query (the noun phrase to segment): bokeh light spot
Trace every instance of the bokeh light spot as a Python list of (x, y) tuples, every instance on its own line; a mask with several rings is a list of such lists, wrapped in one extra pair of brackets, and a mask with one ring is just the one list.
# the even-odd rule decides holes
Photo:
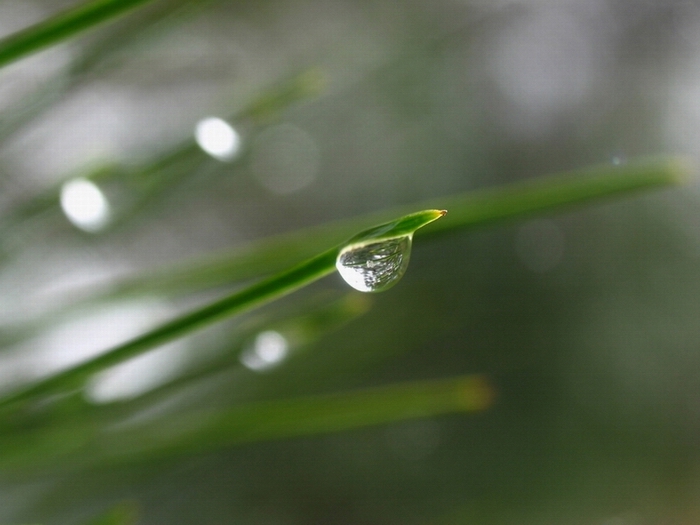
[(103, 228), (108, 222), (110, 213), (108, 201), (97, 185), (87, 179), (74, 179), (65, 183), (62, 187), (60, 195), (60, 202), (63, 212), (72, 224), (85, 231), (94, 232)]
[(222, 160), (231, 160), (239, 153), (241, 142), (240, 136), (234, 128), (227, 122), (217, 117), (209, 117), (199, 121), (195, 127), (195, 140), (202, 150), (213, 157)]
[(283, 195), (296, 192), (308, 186), (316, 179), (320, 162), (320, 153), (316, 141), (307, 133), (298, 127), (291, 124), (281, 124), (262, 133), (255, 143), (252, 162), (252, 169), (255, 176), (263, 186), (272, 192)]
[(283, 335), (275, 331), (270, 330), (261, 332), (257, 335), (252, 345), (245, 350), (240, 356), (240, 360), (243, 365), (252, 370), (259, 371), (268, 369), (282, 362), (287, 356), (289, 352), (289, 343)]

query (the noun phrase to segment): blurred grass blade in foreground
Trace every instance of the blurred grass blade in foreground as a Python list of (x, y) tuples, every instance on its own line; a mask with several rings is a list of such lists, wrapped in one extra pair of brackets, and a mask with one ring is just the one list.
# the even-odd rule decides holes
[[(351, 392), (258, 402), (209, 413), (185, 414), (142, 427), (117, 432), (106, 438), (102, 449), (105, 456), (112, 460), (142, 455), (148, 458), (247, 443), (340, 431), (416, 418), (422, 418), (455, 412), (476, 412), (490, 408), (495, 396), (494, 386), (483, 375), (468, 375), (453, 378), (402, 383)], [(176, 437), (176, 429), (197, 428), (193, 436), (183, 435)]]
[(83, 525), (135, 525), (139, 521), (138, 516), (138, 507), (135, 502), (127, 501), (118, 504), (101, 514), (83, 523)]
[(200, 410), (166, 415), (159, 418), (132, 418), (133, 422), (116, 425), (104, 430), (99, 424), (99, 415), (93, 420), (76, 424), (60, 423), (51, 428), (17, 433), (0, 437), (0, 466), (7, 470), (22, 469), (56, 464), (76, 468), (156, 460), (176, 455), (184, 455), (242, 444), (335, 432), (451, 413), (484, 411), (491, 406), (495, 397), (495, 388), (484, 375), (467, 375), (446, 379), (400, 383), (356, 391), (254, 402), (221, 409)]

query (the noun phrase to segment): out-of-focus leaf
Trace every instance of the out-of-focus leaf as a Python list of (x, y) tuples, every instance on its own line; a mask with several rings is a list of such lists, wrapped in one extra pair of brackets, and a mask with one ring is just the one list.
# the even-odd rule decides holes
[(117, 425), (105, 430), (99, 424), (99, 416), (92, 421), (72, 425), (68, 423), (34, 433), (19, 433), (0, 437), (0, 464), (9, 470), (60, 464), (68, 468), (148, 461), (174, 455), (183, 455), (248, 443), (322, 434), (450, 413), (470, 413), (488, 409), (494, 401), (495, 389), (486, 376), (468, 375), (448, 379), (401, 383), (357, 391), (258, 402), (225, 408), (169, 415), (165, 418), (130, 424)]

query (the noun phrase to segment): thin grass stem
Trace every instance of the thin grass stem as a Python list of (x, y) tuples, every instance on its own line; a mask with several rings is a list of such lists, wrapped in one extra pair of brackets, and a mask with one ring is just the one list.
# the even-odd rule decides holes
[(112, 20), (132, 9), (153, 0), (93, 0), (63, 12), (0, 40), (0, 68), (21, 58), (72, 37), (99, 24)]

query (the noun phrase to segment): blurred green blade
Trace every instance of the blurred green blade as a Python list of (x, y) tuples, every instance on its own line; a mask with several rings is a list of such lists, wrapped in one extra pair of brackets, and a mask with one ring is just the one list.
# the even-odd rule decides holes
[(603, 165), (525, 181), (499, 187), (480, 190), (458, 196), (439, 199), (440, 205), (450, 210), (446, 220), (441, 221), (424, 234), (433, 235), (439, 232), (478, 226), (497, 222), (598, 199), (618, 196), (656, 187), (681, 184), (687, 181), (695, 172), (694, 164), (688, 159), (677, 157), (665, 158), (639, 161), (621, 165)]
[(653, 188), (681, 184), (695, 172), (693, 164), (684, 158), (671, 157), (632, 162), (622, 165), (604, 165), (446, 197), (392, 209), (276, 236), (251, 243), (242, 249), (146, 274), (122, 281), (111, 288), (109, 295), (127, 295), (148, 292), (180, 292), (205, 287), (231, 283), (277, 271), (317, 252), (325, 247), (342, 241), (359, 230), (418, 209), (448, 209), (447, 217), (426, 229), (416, 233), (421, 238), (487, 225), (534, 214), (548, 212), (565, 207)]
[[(346, 393), (339, 393), (252, 403), (209, 414), (201, 413), (172, 418), (149, 427), (116, 434), (104, 442), (104, 454), (116, 458), (142, 454), (146, 457), (194, 452), (233, 445), (342, 431), (364, 427), (457, 412), (474, 412), (487, 409), (494, 400), (494, 388), (483, 375), (468, 375), (454, 378), (403, 383)], [(175, 437), (177, 429), (185, 429), (189, 427), (198, 430), (190, 435)]]
[(96, 421), (74, 424), (67, 422), (26, 434), (7, 435), (0, 438), (0, 465), (9, 470), (57, 464), (78, 467), (149, 461), (176, 455), (185, 455), (250, 443), (337, 432), (412, 419), (437, 416), (442, 414), (478, 412), (490, 408), (495, 396), (494, 387), (484, 375), (468, 375), (453, 378), (402, 383), (357, 391), (257, 402), (221, 409), (174, 414), (154, 419), (135, 418), (141, 423), (115, 425), (106, 430)]
[(138, 507), (136, 503), (131, 501), (127, 501), (118, 504), (101, 514), (84, 523), (83, 525), (135, 525), (138, 521)]
[(0, 67), (22, 58), (27, 55), (72, 37), (79, 33), (123, 14), (128, 11), (153, 0), (93, 0), (61, 13), (0, 40)]
[[(117, 188), (124, 193), (123, 201), (112, 210), (112, 217), (107, 229), (111, 231), (129, 224), (142, 213), (152, 211), (155, 203), (161, 202), (194, 176), (206, 166), (211, 169), (221, 163), (205, 153), (192, 136), (175, 145), (167, 151), (138, 166), (128, 167), (119, 164), (107, 163), (76, 172), (64, 177), (51, 187), (23, 202), (16, 203), (10, 212), (0, 217), (0, 258), (10, 256), (24, 246), (28, 239), (37, 239), (22, 234), (22, 227), (39, 219), (52, 224), (65, 222), (55, 215), (61, 213), (60, 196), (63, 185), (68, 181), (77, 178), (85, 178), (100, 186)], [(226, 119), (244, 125), (254, 135), (292, 105), (319, 94), (323, 84), (323, 73), (317, 68), (308, 68), (268, 87), (240, 110)], [(7, 122), (0, 121), (0, 142)], [(27, 111), (19, 111), (23, 118), (27, 116)], [(10, 236), (15, 242), (8, 242)]]

